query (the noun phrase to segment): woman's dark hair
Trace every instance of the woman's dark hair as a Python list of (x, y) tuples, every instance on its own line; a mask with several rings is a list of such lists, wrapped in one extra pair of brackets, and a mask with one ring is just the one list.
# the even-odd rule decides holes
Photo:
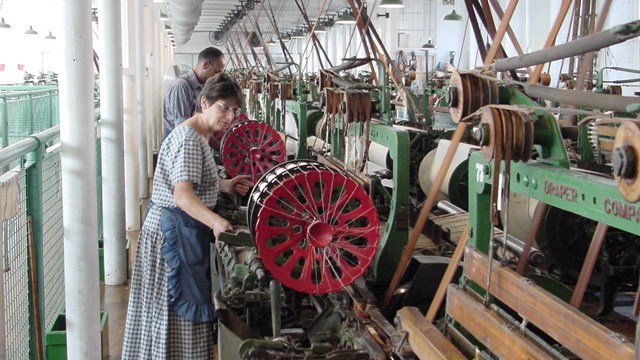
[(243, 102), (243, 94), (239, 85), (228, 75), (224, 73), (221, 73), (208, 79), (203, 88), (198, 96), (198, 100), (196, 104), (196, 112), (201, 113), (202, 109), (201, 102), (202, 98), (206, 99), (210, 105), (221, 99), (235, 99), (240, 107)]

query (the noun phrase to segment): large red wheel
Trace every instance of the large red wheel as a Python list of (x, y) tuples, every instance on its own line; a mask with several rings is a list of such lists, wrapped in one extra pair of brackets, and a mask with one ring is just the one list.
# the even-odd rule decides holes
[(298, 291), (311, 294), (326, 293), (339, 290), (350, 284), (362, 275), (371, 263), (375, 255), (380, 235), (377, 213), (370, 198), (361, 186), (342, 174), (318, 163), (306, 161), (286, 163), (271, 171), (260, 180), (251, 196), (249, 218), (255, 243), (262, 261), (271, 274), (284, 285)]
[(283, 162), (286, 160), (286, 153), (284, 141), (277, 131), (270, 126), (264, 123), (256, 121), (246, 121), (234, 125), (225, 134), (222, 140), (221, 147), (221, 155), (223, 164), (228, 174), (232, 177), (239, 175), (251, 175), (254, 184), (266, 172), (274, 166)]

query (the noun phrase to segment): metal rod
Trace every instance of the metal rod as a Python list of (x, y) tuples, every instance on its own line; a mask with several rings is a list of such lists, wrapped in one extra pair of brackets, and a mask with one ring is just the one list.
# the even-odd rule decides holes
[(0, 167), (7, 165), (13, 161), (19, 159), (27, 153), (36, 150), (41, 143), (45, 143), (54, 138), (59, 136), (61, 126), (57, 125), (40, 133), (28, 137), (5, 148), (0, 149)]
[(438, 202), (437, 207), (439, 210), (452, 214), (466, 213), (466, 211), (450, 202), (445, 200)]
[(500, 71), (513, 70), (529, 66), (541, 64), (597, 50), (623, 42), (636, 37), (640, 35), (640, 19), (636, 21), (621, 25), (616, 26), (610, 29), (550, 48), (537, 51), (520, 56), (497, 60), (492, 67), (494, 71)]
[(280, 336), (281, 324), (281, 315), (280, 311), (281, 307), (280, 295), (280, 284), (275, 280), (271, 280), (270, 285), (271, 307), (272, 329), (274, 339), (275, 338)]
[(145, 27), (145, 20), (144, 11), (146, 2), (143, 0), (134, 0), (134, 14), (135, 20), (134, 31), (136, 43), (135, 46), (135, 68), (136, 90), (136, 97), (137, 134), (138, 167), (139, 171), (138, 184), (141, 198), (149, 198), (149, 184), (147, 142), (147, 129), (148, 99), (146, 95), (147, 87), (147, 82), (145, 77), (146, 69), (146, 57), (148, 46), (145, 36), (145, 32), (150, 30)]
[(556, 89), (545, 86), (528, 84), (524, 85), (526, 94), (531, 97), (548, 100), (564, 104), (568, 104), (586, 107), (596, 109), (609, 110), (621, 112), (628, 112), (627, 107), (631, 105), (640, 103), (640, 98), (634, 97), (592, 93), (588, 92)]

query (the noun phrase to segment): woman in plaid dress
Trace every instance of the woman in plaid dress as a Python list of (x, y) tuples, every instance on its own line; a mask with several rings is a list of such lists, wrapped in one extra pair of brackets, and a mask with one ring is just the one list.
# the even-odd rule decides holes
[(242, 100), (242, 92), (238, 85), (226, 74), (220, 74), (208, 80), (198, 98), (195, 114), (172, 131), (162, 143), (153, 182), (153, 192), (139, 240), (131, 282), (123, 349), (123, 359), (213, 359), (213, 323), (215, 316), (211, 298), (209, 271), (210, 267), (209, 250), (212, 231), (214, 236), (233, 227), (229, 222), (211, 210), (216, 204), (219, 191), (245, 195), (253, 184), (244, 175), (228, 180), (219, 179), (208, 141), (213, 131), (225, 131), (239, 111)]

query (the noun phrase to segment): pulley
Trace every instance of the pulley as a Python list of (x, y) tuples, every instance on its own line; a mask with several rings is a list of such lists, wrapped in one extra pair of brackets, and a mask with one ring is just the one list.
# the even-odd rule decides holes
[[(519, 161), (525, 162), (529, 160), (534, 139), (534, 123), (522, 112), (491, 106), (482, 111), (481, 122), (478, 127), (476, 132), (476, 136), (482, 146), (482, 152), (486, 161), (493, 159)], [(510, 154), (509, 159), (505, 157), (506, 153)]]
[(277, 131), (270, 126), (264, 123), (256, 121), (245, 121), (236, 124), (229, 128), (222, 139), (221, 144), (221, 155), (223, 164), (228, 174), (232, 177), (239, 175), (250, 175), (254, 183), (268, 170), (274, 166), (286, 160), (286, 151), (284, 141)]
[(380, 235), (377, 212), (370, 198), (363, 188), (342, 173), (314, 161), (292, 161), (275, 167), (266, 173), (255, 186), (248, 203), (248, 223), (259, 254), (265, 266), (277, 280), (284, 285), (297, 291), (311, 294), (326, 293), (339, 290), (350, 284), (360, 277), (371, 263), (375, 255)]
[(615, 135), (614, 148), (612, 155), (614, 177), (618, 184), (618, 189), (624, 199), (632, 203), (640, 200), (640, 121), (629, 120), (622, 123)]
[(544, 86), (549, 86), (551, 82), (551, 75), (548, 73), (541, 73), (539, 79), (538, 78), (538, 83)]
[(605, 92), (611, 95), (622, 95), (622, 87), (619, 85), (609, 85), (605, 90)]
[(451, 75), (448, 92), (449, 108), (452, 120), (457, 123), (463, 118), (471, 114), (484, 106), (491, 104), (497, 104), (499, 101), (499, 96), (497, 82), (485, 77), (480, 77), (473, 73), (461, 73), (455, 70)]

